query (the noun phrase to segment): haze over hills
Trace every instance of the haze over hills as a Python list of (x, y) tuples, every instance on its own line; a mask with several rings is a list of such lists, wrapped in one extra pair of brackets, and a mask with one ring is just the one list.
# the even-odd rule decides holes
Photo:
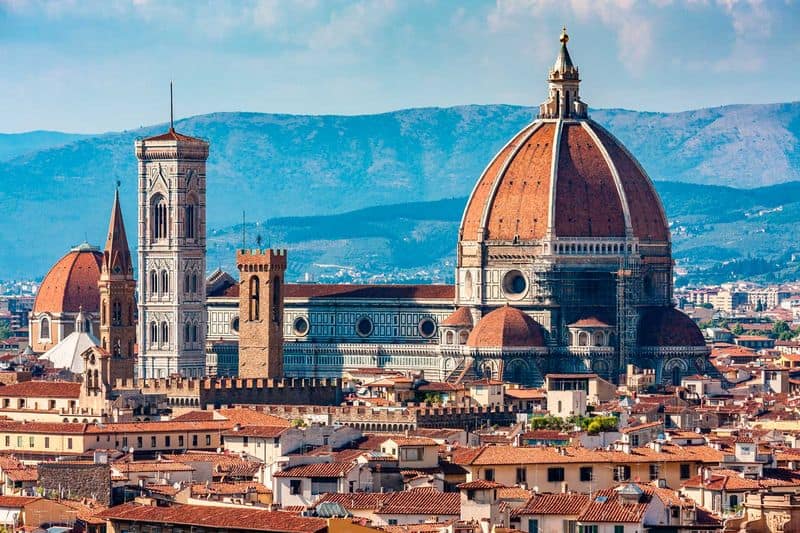
[[(181, 120), (176, 125), (178, 131), (207, 138), (212, 142), (208, 173), (208, 228), (218, 230), (209, 241), (209, 268), (229, 263), (242, 231), (235, 226), (246, 208), (248, 221), (280, 218), (253, 230), (274, 245), (290, 244), (294, 274), (310, 271), (319, 276), (331, 276), (337, 267), (313, 267), (314, 263), (360, 267), (361, 279), (384, 273), (395, 279), (450, 279), (457, 223), (465, 200), (481, 171), (497, 150), (536, 114), (533, 108), (495, 105), (407, 110), (368, 116), (302, 116), (244, 113), (218, 113)], [(674, 227), (676, 258), (692, 272), (715, 266), (707, 261), (757, 258), (772, 261), (791, 248), (789, 237), (799, 234), (796, 184), (760, 189), (756, 192), (698, 187), (686, 183), (756, 187), (800, 180), (800, 103), (732, 106), (670, 114), (595, 109), (591, 116), (620, 138), (644, 166), (658, 185)], [(136, 161), (133, 152), (134, 138), (162, 131), (163, 125), (78, 139), (54, 133), (48, 140), (34, 133), (0, 136), (0, 206), (5, 214), (1, 236), (0, 279), (42, 274), (68, 247), (85, 239), (99, 244), (104, 238), (115, 180), (121, 180), (124, 209), (131, 241), (135, 242)], [(391, 204), (406, 204), (329, 218), (320, 216)], [(341, 220), (341, 234), (331, 233)], [(726, 277), (725, 269), (713, 276)]]

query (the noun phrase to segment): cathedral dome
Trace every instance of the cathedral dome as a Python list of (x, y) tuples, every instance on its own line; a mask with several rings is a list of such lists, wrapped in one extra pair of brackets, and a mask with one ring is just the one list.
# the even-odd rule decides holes
[(72, 249), (55, 264), (46, 275), (37, 293), (33, 309), (33, 313), (60, 313), (65, 312), (76, 313), (81, 310), (86, 313), (94, 314), (99, 311), (100, 298), (98, 284), (103, 256), (96, 248), (85, 243)]
[(639, 322), (638, 335), (638, 345), (645, 347), (702, 347), (706, 345), (705, 340), (699, 328), (691, 318), (684, 313), (672, 307), (652, 307), (643, 311)]
[(504, 348), (545, 347), (545, 336), (543, 327), (527, 314), (511, 306), (504, 306), (490, 312), (481, 319), (471, 333), (467, 341), (468, 346), (478, 348)]
[(585, 104), (578, 95), (579, 77), (566, 49), (567, 34), (562, 34), (562, 50), (550, 75), (550, 100), (540, 107), (540, 117), (516, 134), (489, 163), (471, 193), (461, 223), (459, 236), (461, 241), (508, 243), (537, 241), (546, 238), (615, 238), (636, 237), (642, 243), (669, 244), (670, 235), (665, 213), (653, 184), (638, 162), (614, 136), (588, 117)]

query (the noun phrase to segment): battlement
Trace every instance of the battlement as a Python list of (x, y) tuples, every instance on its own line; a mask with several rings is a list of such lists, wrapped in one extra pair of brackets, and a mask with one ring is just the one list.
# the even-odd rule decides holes
[(115, 380), (114, 390), (137, 390), (146, 395), (164, 395), (170, 405), (204, 407), (218, 407), (222, 405), (245, 404), (259, 405), (270, 404), (279, 404), (338, 405), (341, 401), (342, 392), (340, 380), (327, 378), (317, 379), (286, 378), (280, 379), (254, 378), (191, 378), (172, 377), (143, 379), (131, 378), (122, 378)]
[(148, 378), (144, 379), (132, 378), (119, 378), (115, 380), (114, 390), (124, 390), (139, 389), (146, 393), (154, 391), (177, 391), (196, 392), (201, 390), (222, 390), (279, 389), (340, 388), (340, 380), (335, 378), (287, 378), (279, 379), (257, 378), (229, 378), (225, 377), (215, 378), (206, 377), (198, 378), (168, 377), (170, 378)]
[(237, 266), (239, 270), (248, 272), (270, 270), (285, 270), (287, 263), (287, 249), (252, 249), (239, 249), (236, 256)]

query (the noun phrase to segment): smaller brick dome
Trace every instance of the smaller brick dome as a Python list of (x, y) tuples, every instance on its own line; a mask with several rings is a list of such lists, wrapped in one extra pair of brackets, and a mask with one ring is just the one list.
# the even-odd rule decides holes
[(443, 321), (439, 326), (452, 327), (473, 327), (473, 320), (471, 311), (466, 307), (460, 307)]
[(706, 345), (703, 335), (699, 328), (691, 318), (679, 310), (672, 307), (655, 307), (645, 309), (641, 316), (638, 329), (638, 346), (661, 347), (679, 346), (692, 347), (701, 347)]
[(527, 314), (511, 306), (505, 306), (490, 312), (480, 320), (469, 336), (467, 343), (469, 347), (484, 348), (508, 348), (545, 347), (545, 336), (543, 327)]
[(98, 313), (100, 305), (100, 298), (98, 285), (103, 255), (99, 250), (85, 243), (72, 249), (55, 264), (46, 275), (38, 291), (33, 308), (34, 313), (46, 312), (50, 313), (77, 312), (81, 309), (87, 313)]

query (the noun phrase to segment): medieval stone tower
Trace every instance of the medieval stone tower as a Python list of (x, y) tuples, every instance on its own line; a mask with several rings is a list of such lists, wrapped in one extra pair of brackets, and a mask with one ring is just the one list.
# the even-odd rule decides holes
[(106, 244), (103, 254), (99, 283), (100, 303), (100, 348), (110, 356), (106, 378), (106, 383), (113, 383), (116, 378), (132, 378), (134, 374), (134, 346), (136, 342), (136, 333), (134, 312), (136, 283), (134, 279), (133, 267), (117, 190), (115, 194)]
[(240, 325), (239, 330), (239, 363), (238, 376), (245, 378), (283, 378), (283, 318), (284, 276), (287, 264), (286, 250), (239, 250), (237, 254), (237, 267), (240, 273), (239, 306)]
[(167, 133), (135, 141), (138, 163), (139, 197), (139, 238), (138, 242), (140, 279), (138, 336), (139, 340), (139, 361), (138, 374), (140, 378), (166, 377), (176, 373), (190, 377), (203, 375), (205, 364), (206, 311), (205, 307), (206, 207), (206, 162), (210, 147), (206, 141), (180, 134), (171, 127)]

